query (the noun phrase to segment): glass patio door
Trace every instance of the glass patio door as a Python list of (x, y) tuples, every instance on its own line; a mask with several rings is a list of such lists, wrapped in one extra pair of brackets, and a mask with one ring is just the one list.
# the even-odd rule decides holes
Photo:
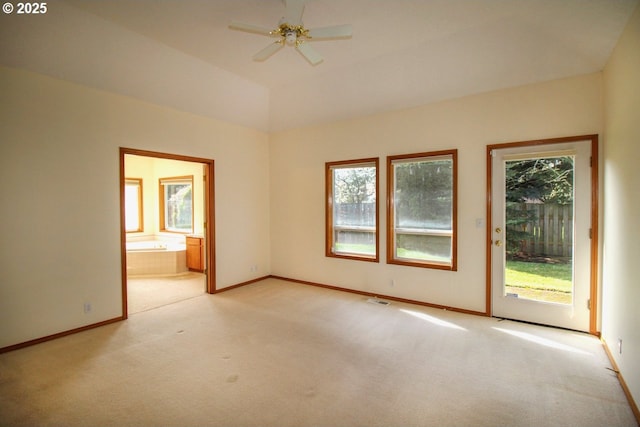
[(591, 245), (590, 237), (591, 226), (591, 141), (492, 149), (491, 228), (491, 284), (492, 316), (501, 317), (589, 332), (590, 309)]

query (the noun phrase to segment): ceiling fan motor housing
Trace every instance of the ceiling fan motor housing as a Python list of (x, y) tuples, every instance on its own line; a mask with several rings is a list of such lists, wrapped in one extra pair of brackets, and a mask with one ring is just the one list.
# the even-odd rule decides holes
[(298, 37), (296, 32), (291, 30), (289, 30), (284, 33), (286, 41), (289, 45), (292, 45), (296, 43)]

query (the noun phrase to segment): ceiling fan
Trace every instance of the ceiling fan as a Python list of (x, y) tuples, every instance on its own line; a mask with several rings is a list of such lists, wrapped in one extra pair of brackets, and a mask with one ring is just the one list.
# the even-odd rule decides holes
[(306, 0), (282, 0), (286, 7), (285, 16), (281, 18), (278, 27), (272, 30), (258, 26), (233, 21), (228, 27), (234, 30), (249, 32), (276, 38), (276, 41), (252, 56), (255, 61), (264, 61), (280, 50), (286, 45), (293, 46), (308, 60), (310, 64), (315, 65), (323, 61), (323, 57), (310, 45), (309, 41), (350, 38), (352, 34), (351, 25), (340, 25), (311, 29), (307, 29), (303, 26), (302, 19)]

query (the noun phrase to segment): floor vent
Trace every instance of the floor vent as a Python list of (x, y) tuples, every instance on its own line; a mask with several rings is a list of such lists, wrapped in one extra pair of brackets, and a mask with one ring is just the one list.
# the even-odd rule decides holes
[(382, 300), (375, 298), (370, 298), (366, 301), (373, 304), (383, 305), (386, 306), (391, 304), (390, 302)]

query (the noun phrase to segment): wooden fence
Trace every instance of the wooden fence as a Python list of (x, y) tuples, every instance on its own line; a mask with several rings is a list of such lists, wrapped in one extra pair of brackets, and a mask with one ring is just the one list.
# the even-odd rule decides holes
[(573, 246), (573, 205), (565, 205), (534, 203), (523, 203), (517, 205), (517, 209), (526, 209), (531, 219), (525, 223), (506, 228), (508, 234), (510, 228), (526, 233), (526, 238), (520, 241), (520, 252), (526, 255), (553, 257), (571, 257)]

